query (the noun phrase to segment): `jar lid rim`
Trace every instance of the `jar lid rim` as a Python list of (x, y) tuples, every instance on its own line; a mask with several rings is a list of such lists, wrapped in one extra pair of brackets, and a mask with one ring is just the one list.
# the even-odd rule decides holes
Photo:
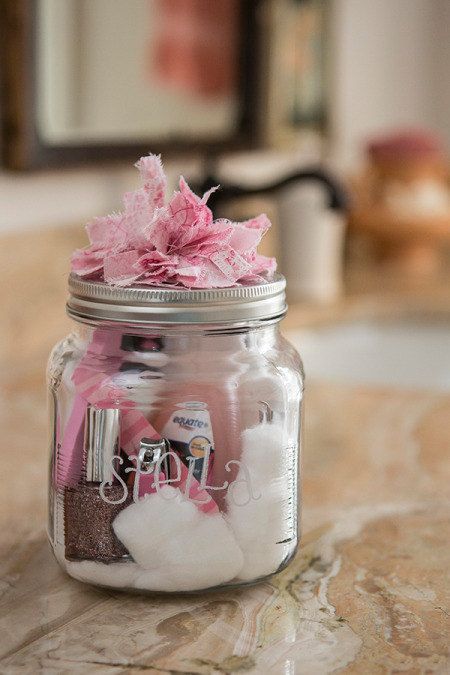
[(176, 323), (191, 324), (231, 323), (273, 319), (286, 313), (285, 290), (286, 283), (282, 274), (276, 273), (262, 282), (225, 288), (191, 289), (173, 286), (149, 286), (137, 284), (125, 287), (112, 286), (104, 282), (87, 280), (73, 273), (69, 277), (69, 299), (67, 305), (68, 314), (74, 318), (139, 323)]

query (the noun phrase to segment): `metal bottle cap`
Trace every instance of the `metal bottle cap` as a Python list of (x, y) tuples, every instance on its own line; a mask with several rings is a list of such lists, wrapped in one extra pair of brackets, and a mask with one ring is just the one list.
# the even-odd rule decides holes
[(112, 483), (114, 476), (112, 471), (114, 462), (114, 456), (118, 455), (120, 449), (119, 445), (120, 431), (120, 411), (117, 409), (99, 409), (89, 405), (86, 411), (85, 434), (86, 468), (86, 478), (87, 482), (101, 483), (105, 481)]
[(70, 295), (67, 305), (67, 311), (70, 316), (79, 320), (89, 321), (89, 319), (142, 324), (236, 324), (244, 325), (249, 322), (281, 318), (286, 313), (285, 288), (285, 280), (282, 275), (276, 274), (261, 283), (244, 285), (226, 288), (202, 289), (188, 289), (176, 287), (153, 287), (136, 285), (127, 287), (113, 287), (103, 282), (87, 281), (72, 273), (69, 278), (69, 289)]
[(165, 438), (157, 439), (151, 439), (145, 437), (141, 439), (140, 443), (138, 459), (141, 469), (145, 472), (150, 472), (163, 455), (168, 452), (170, 448), (168, 443)]
[(157, 439), (152, 439), (144, 437), (140, 442), (137, 465), (139, 474), (148, 474), (153, 472), (158, 462), (160, 465), (159, 467), (164, 475), (166, 480), (170, 479), (170, 465), (167, 454), (170, 450), (170, 444), (165, 438)]

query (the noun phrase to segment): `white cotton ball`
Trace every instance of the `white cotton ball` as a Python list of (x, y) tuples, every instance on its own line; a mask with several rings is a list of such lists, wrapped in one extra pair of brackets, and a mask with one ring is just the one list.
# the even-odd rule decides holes
[(139, 566), (139, 571), (134, 580), (133, 585), (135, 589), (146, 590), (157, 592), (171, 592), (180, 590), (168, 569), (160, 569), (146, 570)]
[(114, 532), (130, 553), (136, 562), (144, 568), (152, 569), (165, 562), (168, 537), (178, 538), (187, 528), (191, 528), (199, 519), (198, 510), (193, 502), (185, 499), (179, 489), (169, 486), (162, 486), (159, 492), (148, 494), (143, 498), (123, 509), (114, 520), (113, 525)]
[(80, 581), (97, 585), (119, 588), (132, 588), (135, 579), (138, 573), (138, 566), (132, 562), (117, 562), (107, 564), (90, 560), (78, 561), (65, 561), (66, 570), (69, 575)]
[[(252, 580), (275, 572), (283, 562), (294, 550), (295, 542), (279, 543), (289, 537), (289, 522), (296, 516), (291, 511), (292, 485), (286, 454), (283, 429), (280, 425), (264, 423), (246, 430), (242, 434), (242, 449), (241, 462), (244, 466), (239, 469), (235, 483), (230, 486), (226, 499), (228, 510), (228, 520), (244, 555), (244, 564), (238, 575), (238, 580)], [(251, 487), (251, 496), (249, 490), (249, 480)]]
[(200, 511), (192, 501), (185, 498), (179, 489), (164, 485), (159, 492), (151, 494), (122, 510), (113, 522), (113, 529), (118, 537), (144, 572), (135, 580), (135, 587), (151, 590), (188, 591), (211, 587), (224, 583), (236, 576), (243, 564), (242, 553), (228, 524), (220, 513), (210, 514)]
[(262, 479), (267, 477), (276, 478), (285, 475), (285, 458), (283, 450), (283, 445), (284, 431), (281, 425), (273, 423), (261, 423), (254, 427), (247, 429), (242, 432), (242, 449), (241, 462), (246, 463), (251, 470), (253, 478), (254, 474)]

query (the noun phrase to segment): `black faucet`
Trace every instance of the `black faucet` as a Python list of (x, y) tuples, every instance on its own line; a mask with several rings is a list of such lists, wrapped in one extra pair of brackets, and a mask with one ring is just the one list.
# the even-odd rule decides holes
[(255, 187), (245, 187), (235, 184), (222, 182), (209, 171), (202, 183), (197, 186), (198, 193), (201, 194), (220, 184), (220, 188), (212, 193), (208, 200), (208, 205), (213, 211), (224, 202), (236, 198), (275, 193), (284, 188), (305, 181), (316, 181), (323, 185), (326, 190), (328, 208), (339, 211), (345, 211), (348, 207), (348, 196), (343, 184), (321, 167), (313, 167), (291, 173), (278, 180)]

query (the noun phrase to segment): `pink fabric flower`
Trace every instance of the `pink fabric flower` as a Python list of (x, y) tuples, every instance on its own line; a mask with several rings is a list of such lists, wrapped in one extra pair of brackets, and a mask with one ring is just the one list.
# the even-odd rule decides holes
[[(72, 270), (81, 276), (89, 276), (93, 273), (102, 270), (104, 260), (114, 254), (134, 248), (148, 245), (148, 240), (145, 233), (151, 222), (156, 210), (164, 204), (164, 195), (166, 187), (166, 178), (164, 174), (160, 158), (153, 155), (139, 159), (136, 165), (140, 172), (143, 185), (139, 190), (124, 194), (124, 212), (107, 216), (94, 218), (86, 227), (90, 243), (87, 248), (76, 250), (72, 256)], [(109, 283), (115, 283), (112, 279)]]
[(276, 260), (257, 254), (257, 248), (264, 234), (270, 226), (270, 222), (264, 214), (242, 223), (234, 223), (225, 219), (214, 220), (206, 201), (214, 188), (200, 198), (192, 192), (183, 177), (180, 178), (179, 191), (175, 192), (168, 203), (164, 204), (166, 181), (160, 158), (153, 154), (140, 159), (135, 166), (139, 169), (143, 185), (138, 190), (124, 194), (124, 209), (122, 213), (93, 219), (86, 227), (90, 243), (87, 248), (75, 251), (72, 256), (72, 270), (81, 276), (103, 280), (111, 285), (127, 285), (134, 283), (156, 285), (167, 284), (198, 288), (225, 287), (260, 280), (262, 274), (272, 274), (276, 268)]
[(161, 284), (168, 280), (175, 272), (179, 264), (179, 257), (175, 255), (170, 256), (156, 250), (146, 253), (140, 257), (135, 266), (138, 271), (140, 278), (140, 282), (152, 285)]
[(130, 250), (106, 256), (104, 260), (104, 281), (111, 284), (120, 285), (128, 285), (137, 280), (140, 275), (135, 266), (140, 256), (137, 250)]
[(150, 154), (149, 156), (142, 157), (139, 161), (135, 163), (135, 167), (139, 170), (141, 178), (143, 182), (143, 189), (147, 192), (149, 203), (156, 208), (164, 205), (165, 195), (167, 184), (166, 176), (165, 176), (160, 156)]

